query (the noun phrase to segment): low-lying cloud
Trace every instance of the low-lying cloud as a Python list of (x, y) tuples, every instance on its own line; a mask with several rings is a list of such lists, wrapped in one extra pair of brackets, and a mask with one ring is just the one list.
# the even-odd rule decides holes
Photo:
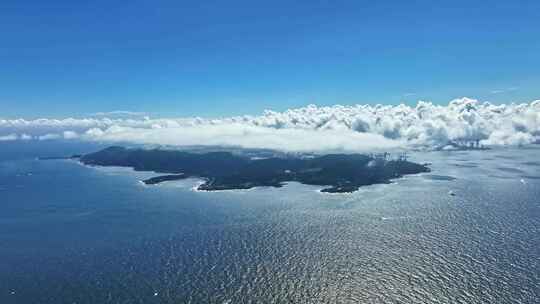
[(419, 148), (436, 149), (473, 142), (488, 145), (520, 145), (540, 142), (540, 100), (521, 104), (496, 105), (467, 98), (452, 100), (446, 107), (421, 101), (414, 107), (399, 105), (395, 106), (369, 105), (319, 107), (311, 105), (306, 107), (279, 112), (267, 111), (258, 116), (241, 116), (218, 119), (188, 118), (152, 119), (147, 117), (125, 118), (96, 117), (81, 119), (74, 119), (0, 120), (0, 141), (13, 140), (47, 140), (56, 139), (145, 144), (174, 145), (217, 145), (250, 148), (266, 148), (290, 151), (321, 151), (325, 150), (358, 151), (399, 148)]

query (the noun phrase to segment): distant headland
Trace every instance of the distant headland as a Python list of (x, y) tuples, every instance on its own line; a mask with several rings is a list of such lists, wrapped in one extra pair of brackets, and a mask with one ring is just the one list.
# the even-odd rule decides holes
[[(426, 164), (420, 164), (408, 161), (404, 155), (392, 160), (387, 153), (374, 155), (352, 154), (331, 154), (319, 156), (292, 155), (284, 156), (273, 156), (262, 158), (245, 156), (229, 152), (206, 152), (202, 153), (173, 150), (129, 148), (114, 146), (92, 153), (67, 157), (66, 159), (78, 158), (84, 165), (101, 166), (113, 166), (130, 167), (137, 171), (153, 171), (165, 174), (144, 180), (144, 184), (155, 184), (166, 181), (183, 179), (191, 177), (201, 178), (206, 181), (198, 186), (198, 190), (212, 191), (216, 190), (247, 189), (264, 186), (281, 187), (287, 182), (293, 181), (311, 185), (328, 186), (320, 191), (330, 193), (353, 192), (362, 186), (389, 182), (404, 175), (431, 171)], [(41, 159), (59, 159), (55, 157)]]

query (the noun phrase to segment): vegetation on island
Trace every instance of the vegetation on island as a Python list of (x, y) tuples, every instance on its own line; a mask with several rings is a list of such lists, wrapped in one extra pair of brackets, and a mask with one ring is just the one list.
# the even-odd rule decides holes
[(153, 171), (166, 174), (145, 180), (145, 184), (155, 184), (166, 181), (195, 177), (204, 179), (205, 183), (201, 184), (197, 189), (211, 191), (215, 190), (244, 189), (263, 186), (281, 187), (285, 182), (294, 181), (311, 185), (329, 186), (322, 192), (354, 192), (361, 186), (382, 183), (389, 183), (391, 179), (398, 178), (404, 175), (431, 171), (426, 165), (410, 162), (403, 155), (396, 159), (391, 159), (387, 153), (376, 155), (350, 154), (331, 154), (319, 156), (311, 156), (293, 155), (277, 157), (259, 158), (248, 157), (230, 152), (217, 152), (197, 153), (175, 150), (149, 149), (133, 149), (115, 146), (93, 153), (80, 156), (80, 161), (86, 165), (130, 167), (138, 171)]

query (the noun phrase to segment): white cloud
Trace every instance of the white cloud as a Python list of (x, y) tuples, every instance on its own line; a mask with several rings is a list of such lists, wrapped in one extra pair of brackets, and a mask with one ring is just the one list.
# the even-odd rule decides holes
[(499, 94), (506, 93), (518, 90), (520, 88), (516, 87), (511, 87), (504, 89), (499, 89), (493, 90), (489, 93), (494, 94)]
[(20, 139), (23, 140), (32, 140), (33, 138), (33, 137), (27, 134), (24, 134), (24, 133), (20, 135)]
[(73, 131), (67, 130), (69, 131), (64, 131), (63, 134), (63, 138), (66, 139), (77, 139), (79, 136), (79, 134)]
[(213, 124), (164, 128), (154, 128), (146, 129), (127, 127), (113, 126), (104, 130), (92, 129), (86, 132), (83, 138), (93, 140), (116, 142), (131, 142), (145, 144), (186, 145), (236, 146), (246, 148), (264, 148), (288, 151), (326, 151), (330, 150), (339, 151), (361, 151), (396, 148), (402, 145), (400, 142), (385, 138), (379, 134), (360, 133), (349, 130), (317, 130), (288, 128), (284, 130), (238, 123)]
[(0, 135), (0, 141), (13, 141), (18, 139), (18, 135), (16, 134), (9, 134), (7, 135)]
[(61, 138), (62, 137), (58, 134), (49, 133), (47, 134), (38, 136), (38, 140), (42, 141), (45, 140), (52, 140)]
[(122, 110), (115, 110), (117, 111), (101, 112), (94, 113), (90, 116), (103, 117), (131, 117), (129, 116), (140, 117), (147, 116), (148, 114), (144, 112), (138, 112)]
[(320, 107), (312, 105), (282, 112), (266, 111), (260, 116), (241, 116), (217, 119), (191, 118), (152, 119), (148, 118), (111, 118), (107, 117), (78, 119), (0, 120), (0, 133), (14, 135), (25, 134), (41, 140), (58, 138), (97, 141), (176, 145), (225, 145), (252, 148), (268, 148), (291, 151), (311, 151), (334, 150), (358, 151), (399, 147), (443, 148), (449, 143), (480, 140), (483, 144), (498, 145), (515, 145), (536, 142), (540, 140), (540, 100), (522, 104), (495, 105), (467, 98), (452, 100), (446, 107), (421, 101), (414, 107), (399, 105), (395, 106), (367, 105)]

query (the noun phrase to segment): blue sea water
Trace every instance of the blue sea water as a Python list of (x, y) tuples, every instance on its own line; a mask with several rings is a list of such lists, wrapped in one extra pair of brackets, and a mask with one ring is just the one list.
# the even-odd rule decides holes
[(120, 168), (90, 168), (68, 160), (38, 161), (35, 157), (89, 152), (99, 149), (102, 145), (62, 142), (0, 142), (0, 303), (349, 303), (540, 303), (540, 147), (507, 148), (479, 151), (412, 153), (413, 160), (432, 163), (433, 172), (398, 179), (393, 184), (367, 186), (352, 194), (321, 194), (316, 187), (292, 183), (281, 189), (270, 188), (217, 192), (198, 192), (191, 190), (197, 180), (170, 182), (156, 186), (143, 186), (138, 180), (155, 174)]

